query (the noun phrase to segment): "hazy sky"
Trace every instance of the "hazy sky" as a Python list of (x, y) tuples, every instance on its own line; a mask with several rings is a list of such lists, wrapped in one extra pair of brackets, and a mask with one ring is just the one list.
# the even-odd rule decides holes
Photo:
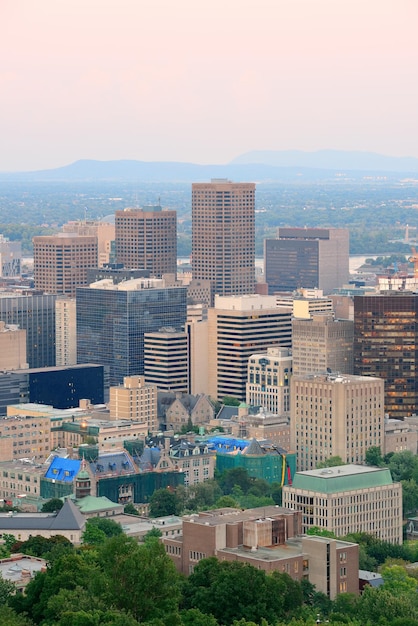
[(172, 160), (205, 163), (225, 163), (241, 153), (256, 149), (282, 150), (287, 149), (315, 150), (324, 148), (368, 150), (390, 155), (418, 157), (418, 0), (0, 0), (0, 170), (40, 169), (64, 165), (79, 159), (109, 159)]

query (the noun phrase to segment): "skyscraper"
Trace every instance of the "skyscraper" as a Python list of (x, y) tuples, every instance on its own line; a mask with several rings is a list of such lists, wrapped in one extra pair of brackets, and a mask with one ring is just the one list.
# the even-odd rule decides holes
[(209, 183), (196, 183), (192, 185), (192, 271), (194, 280), (212, 280), (215, 295), (233, 295), (250, 294), (254, 292), (255, 278), (255, 183), (234, 183), (225, 179), (214, 179)]
[(79, 363), (94, 362), (109, 366), (110, 370), (110, 385), (121, 384), (125, 376), (144, 375), (144, 333), (157, 331), (164, 326), (171, 326), (179, 330), (186, 324), (187, 308), (186, 299), (187, 287), (165, 287), (164, 281), (159, 279), (136, 279), (116, 284), (112, 280), (106, 279), (84, 288), (77, 289), (76, 302), (77, 346), (77, 359)]
[(161, 206), (150, 206), (142, 208), (128, 208), (115, 212), (115, 238), (116, 260), (127, 268), (137, 268), (149, 270), (151, 277), (161, 278), (163, 274), (176, 274), (177, 264), (177, 223), (176, 210), (162, 210)]
[(75, 234), (59, 233), (57, 235), (43, 236), (37, 236), (33, 238), (34, 265), (34, 278), (35, 288), (53, 294), (74, 297), (76, 288), (87, 284), (87, 269), (97, 265), (98, 257), (98, 251), (97, 236), (79, 236)]
[(270, 294), (279, 291), (291, 291), (301, 288), (318, 288), (325, 293), (329, 293), (335, 288), (340, 287), (348, 282), (349, 276), (349, 231), (345, 229), (305, 228), (279, 228), (277, 239), (265, 239), (265, 274)]
[(417, 376), (418, 360), (418, 294), (410, 292), (385, 292), (381, 294), (358, 296), (354, 296), (354, 372), (361, 375), (378, 376), (385, 380), (385, 411), (393, 418), (403, 418), (418, 412), (418, 380)]

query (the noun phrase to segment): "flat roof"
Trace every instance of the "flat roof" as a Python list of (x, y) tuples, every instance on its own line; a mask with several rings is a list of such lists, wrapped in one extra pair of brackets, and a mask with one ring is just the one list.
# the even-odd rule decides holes
[(188, 515), (183, 517), (183, 521), (204, 525), (214, 526), (227, 523), (234, 523), (243, 521), (263, 519), (270, 517), (274, 517), (278, 515), (294, 515), (295, 511), (293, 509), (281, 507), (277, 505), (269, 505), (269, 506), (243, 510), (232, 508), (226, 508), (206, 511), (195, 514)]
[(350, 491), (394, 484), (391, 475), (390, 470), (386, 468), (373, 467), (360, 465), (348, 464), (327, 468), (296, 472), (294, 476), (292, 486), (283, 487), (286, 489), (298, 489), (318, 492), (330, 494), (345, 491)]

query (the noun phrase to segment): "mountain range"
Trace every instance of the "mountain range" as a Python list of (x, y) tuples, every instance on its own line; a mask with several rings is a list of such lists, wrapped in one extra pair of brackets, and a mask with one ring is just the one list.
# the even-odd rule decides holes
[(380, 175), (394, 180), (404, 177), (418, 178), (418, 158), (410, 157), (392, 157), (370, 152), (322, 150), (314, 152), (292, 151), (251, 151), (237, 157), (227, 164), (202, 165), (182, 162), (149, 162), (133, 160), (100, 161), (96, 160), (80, 160), (66, 166), (52, 169), (27, 172), (0, 172), (0, 181), (52, 182), (57, 181), (95, 181), (178, 182), (186, 183), (209, 180), (213, 178), (228, 178), (232, 180), (241, 180), (281, 182), (311, 182), (321, 180), (359, 180)]

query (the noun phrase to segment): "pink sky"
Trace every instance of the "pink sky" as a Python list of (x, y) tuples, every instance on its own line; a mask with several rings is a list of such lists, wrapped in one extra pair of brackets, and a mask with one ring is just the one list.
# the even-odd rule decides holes
[(247, 150), (315, 150), (325, 148), (374, 151), (393, 156), (418, 156), (418, 0), (12, 0), (0, 0), (0, 170), (38, 169), (61, 166), (79, 159), (108, 159), (171, 160), (204, 163), (224, 163)]

